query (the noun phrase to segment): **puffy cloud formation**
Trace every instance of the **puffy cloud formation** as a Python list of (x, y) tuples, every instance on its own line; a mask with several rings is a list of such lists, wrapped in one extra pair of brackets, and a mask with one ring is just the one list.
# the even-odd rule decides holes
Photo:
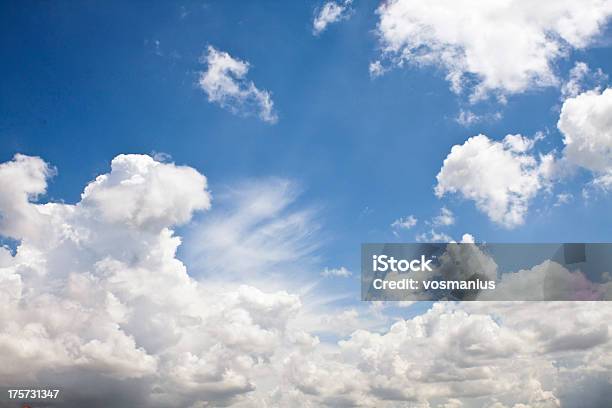
[(557, 126), (564, 136), (564, 157), (570, 163), (584, 168), (594, 173), (595, 177), (594, 184), (606, 189), (612, 188), (612, 89), (608, 88), (602, 92), (594, 91), (589, 91), (568, 99), (563, 104)]
[(28, 205), (28, 201), (46, 192), (46, 178), (52, 174), (53, 170), (40, 158), (17, 154), (12, 161), (0, 164), (0, 184), (1, 188), (0, 201), (0, 234), (9, 237), (18, 237), (35, 233), (31, 228), (39, 216), (38, 212)]
[[(366, 329), (359, 312), (351, 308), (323, 314), (304, 302), (306, 297), (283, 290), (270, 290), (217, 278), (195, 279), (175, 254), (182, 240), (174, 234), (173, 226), (187, 222), (194, 212), (209, 208), (210, 200), (205, 178), (192, 168), (158, 162), (148, 156), (122, 155), (113, 160), (111, 171), (88, 184), (78, 204), (35, 203), (53, 170), (39, 158), (20, 156), (0, 166), (0, 208), (2, 233), (19, 240), (14, 252), (0, 248), (0, 347), (4, 359), (0, 369), (0, 383), (42, 388), (52, 385), (62, 390), (59, 406), (117, 406), (186, 407), (227, 406), (243, 407), (330, 406), (398, 407), (407, 403), (424, 407), (560, 407), (577, 401), (586, 408), (598, 407), (609, 398), (612, 346), (609, 335), (612, 309), (608, 303), (492, 303), (437, 304), (425, 314), (407, 319), (395, 316), (393, 326), (376, 331)], [(260, 191), (277, 194), (271, 199), (239, 203), (241, 210), (228, 210), (228, 225), (218, 218), (197, 228), (221, 225), (235, 235), (217, 235), (231, 249), (231, 242), (251, 243), (249, 236), (256, 236), (254, 248), (262, 250), (265, 233), (293, 230), (281, 220), (294, 219), (286, 204), (271, 206), (279, 200), (286, 202), (292, 194), (276, 185)], [(312, 331), (316, 319), (320, 327), (333, 325), (342, 337), (321, 342)], [(262, 229), (243, 221), (259, 219), (256, 214), (265, 214)], [(243, 227), (231, 230), (230, 221)]]
[[(253, 373), (281, 342), (309, 341), (307, 335), (289, 341), (285, 334), (285, 324), (301, 305), (298, 297), (285, 292), (265, 293), (251, 286), (202, 285), (189, 276), (184, 265), (174, 256), (181, 241), (170, 228), (187, 222), (195, 211), (207, 209), (211, 204), (205, 177), (192, 168), (159, 162), (145, 155), (119, 155), (112, 162), (110, 173), (99, 176), (86, 186), (81, 201), (74, 205), (57, 203), (37, 204), (30, 201), (45, 190), (49, 167), (40, 158), (19, 156), (0, 167), (1, 193), (2, 233), (20, 241), (13, 256), (4, 249), (0, 271), (0, 347), (8, 360), (0, 369), (0, 382), (11, 383), (65, 384), (66, 405), (76, 404), (76, 387), (82, 386), (90, 401), (105, 397), (113, 390), (118, 400), (135, 398), (149, 406), (189, 406), (202, 398), (213, 405), (225, 405), (235, 397), (254, 390)], [(90, 382), (99, 380), (108, 388), (93, 391)], [(128, 392), (122, 384), (132, 384), (133, 390)]]
[(579, 270), (571, 271), (554, 261), (547, 260), (529, 269), (511, 273), (503, 273), (497, 283), (495, 293), (484, 291), (479, 294), (478, 299), (483, 300), (508, 299), (539, 300), (553, 299), (558, 300), (596, 300), (603, 299), (608, 300), (612, 299), (612, 282), (597, 283), (590, 281), (588, 276)]
[[(287, 375), (301, 393), (320, 404), (330, 406), (361, 406), (394, 407), (409, 403), (421, 407), (439, 407), (444, 406), (513, 408), (522, 407), (558, 408), (581, 392), (574, 387), (575, 378), (584, 378), (596, 391), (591, 395), (586, 395), (580, 405), (595, 408), (610, 386), (610, 344), (608, 319), (612, 309), (606, 304), (561, 302), (535, 303), (510, 302), (506, 303), (475, 302), (458, 305), (451, 303), (437, 304), (425, 314), (408, 320), (401, 319), (381, 334), (359, 329), (338, 343), (338, 350), (326, 354), (315, 348), (307, 355), (294, 353), (287, 361)], [(558, 367), (569, 367), (570, 361), (579, 364), (567, 370)], [(563, 322), (565, 316), (571, 316), (568, 322)]]
[(464, 233), (466, 234), (463, 234), (460, 242), (463, 243), (475, 243), (475, 239), (474, 236), (468, 233)]
[[(467, 199), (475, 201), (477, 207), (493, 221), (503, 226), (510, 228), (523, 224), (530, 202), (540, 190), (551, 187), (554, 179), (567, 176), (572, 167), (581, 167), (593, 173), (593, 181), (587, 185), (609, 191), (612, 187), (612, 100), (612, 89), (608, 88), (602, 91), (598, 89), (582, 92), (583, 83), (590, 77), (602, 78), (598, 73), (593, 74), (586, 64), (578, 62), (571, 71), (570, 80), (563, 86), (563, 92), (568, 97), (563, 103), (557, 126), (563, 136), (564, 149), (561, 158), (555, 159), (553, 152), (537, 157), (533, 152), (535, 142), (540, 139), (539, 135), (532, 139), (519, 135), (508, 135), (501, 141), (493, 141), (485, 135), (474, 136), (461, 145), (454, 145), (437, 176), (436, 194), (440, 197), (448, 193), (458, 193)], [(554, 206), (559, 206), (570, 201), (572, 196), (566, 193), (560, 193)]]
[(554, 61), (567, 55), (570, 50), (587, 47), (602, 30), (612, 12), (612, 2), (605, 0), (590, 0), (586, 2), (546, 0), (534, 6), (533, 2), (522, 0), (483, 2), (475, 0), (443, 1), (391, 0), (382, 4), (377, 11), (380, 17), (377, 29), (384, 53), (400, 66), (405, 62), (421, 66), (438, 65), (445, 71), (454, 91), (459, 92), (468, 85), (474, 85), (472, 99), (479, 99), (494, 91), (501, 95), (519, 93), (531, 88), (557, 85), (559, 81), (553, 67)]
[(541, 189), (545, 188), (553, 170), (554, 157), (550, 154), (536, 158), (532, 151), (535, 141), (520, 135), (508, 135), (501, 141), (495, 141), (482, 134), (469, 138), (464, 144), (453, 146), (437, 176), (436, 195), (440, 197), (448, 193), (458, 193), (467, 199), (475, 201), (477, 207), (493, 221), (509, 229), (523, 224), (529, 203)]
[(247, 62), (234, 58), (226, 52), (220, 51), (209, 45), (206, 55), (202, 57), (202, 62), (207, 65), (207, 69), (200, 73), (199, 86), (207, 95), (210, 102), (216, 103), (236, 114), (249, 115), (256, 114), (262, 120), (269, 123), (276, 123), (278, 119), (270, 93), (265, 90), (258, 89), (253, 82), (245, 79), (251, 65)]
[(313, 21), (313, 34), (318, 35), (325, 31), (328, 25), (339, 21), (345, 19), (349, 18), (351, 10), (350, 5), (351, 7), (352, 0), (345, 0), (342, 2), (328, 1), (318, 10)]
[(190, 167), (169, 165), (163, 164), (146, 155), (119, 155), (112, 160), (110, 173), (99, 176), (85, 188), (79, 205), (94, 213), (110, 223), (119, 223), (157, 229), (167, 226), (180, 225), (190, 220), (194, 210), (208, 209), (210, 205), (210, 196), (206, 191), (206, 178)]

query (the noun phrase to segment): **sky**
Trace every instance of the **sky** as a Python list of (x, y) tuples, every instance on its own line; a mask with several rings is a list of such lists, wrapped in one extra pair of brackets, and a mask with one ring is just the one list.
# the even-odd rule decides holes
[[(5, 247), (0, 258), (9, 300), (31, 299), (27, 306), (6, 302), (2, 335), (31, 329), (33, 348), (38, 340), (54, 351), (39, 357), (6, 340), (3, 350), (12, 350), (14, 362), (39, 361), (39, 369), (18, 373), (0, 369), (0, 377), (69, 383), (78, 374), (91, 381), (101, 376), (107, 389), (120, 388), (127, 401), (154, 401), (161, 406), (351, 406), (397, 406), (406, 401), (433, 407), (570, 407), (581, 392), (563, 387), (579, 382), (593, 397), (610, 395), (609, 306), (589, 304), (495, 306), (419, 303), (401, 306), (359, 302), (360, 244), (367, 242), (465, 241), (490, 242), (609, 242), (612, 222), (612, 113), (611, 1), (563, 2), (441, 2), (347, 0), (291, 2), (52, 2), (2, 3), (0, 9), (0, 233)], [(84, 305), (77, 324), (60, 323), (69, 303)], [(472, 343), (480, 361), (444, 361), (447, 355), (464, 353)], [(59, 322), (48, 327), (37, 309), (49, 302)], [(559, 316), (547, 327), (538, 327), (529, 313)], [(161, 336), (160, 345), (148, 340), (166, 326), (174, 327), (176, 338)], [(534, 362), (522, 371), (510, 363), (512, 352)], [(431, 364), (420, 366), (414, 362), (429, 340)], [(130, 378), (138, 392), (127, 391), (112, 378)], [(176, 286), (176, 296), (158, 300), (158, 291)], [(337, 369), (347, 373), (334, 387), (328, 383)], [(578, 311), (575, 321), (561, 322), (566, 309)], [(396, 344), (406, 344), (415, 354), (401, 356)], [(114, 356), (111, 345), (124, 347), (130, 355)], [(98, 332), (86, 328), (93, 320), (106, 327)], [(484, 378), (498, 372), (509, 372), (497, 382)], [(85, 398), (102, 398), (86, 386)], [(451, 379), (426, 379), (445, 371)], [(133, 362), (130, 371), (119, 363), (123, 358)], [(421, 392), (408, 386), (411, 381), (421, 384)], [(78, 353), (65, 344), (78, 342)], [(151, 325), (138, 322), (153, 315)], [(465, 341), (445, 342), (452, 335)]]

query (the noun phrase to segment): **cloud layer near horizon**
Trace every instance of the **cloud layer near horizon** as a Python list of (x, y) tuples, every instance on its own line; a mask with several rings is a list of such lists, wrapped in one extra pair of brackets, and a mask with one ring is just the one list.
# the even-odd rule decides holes
[[(19, 241), (15, 254), (0, 248), (0, 347), (8, 360), (0, 368), (0, 382), (13, 385), (53, 385), (63, 389), (64, 406), (123, 406), (134, 404), (162, 407), (244, 406), (362, 406), (395, 407), (407, 401), (422, 407), (464, 406), (469, 407), (559, 407), (562, 401), (576, 401), (576, 382), (593, 390), (591, 398), (580, 399), (584, 407), (595, 407), (609, 385), (612, 349), (609, 333), (612, 310), (608, 303), (534, 303), (438, 304), (423, 315), (406, 320), (398, 317), (395, 324), (374, 332), (359, 321), (366, 312), (338, 307), (333, 314), (315, 313), (303, 296), (283, 290), (270, 291), (246, 284), (223, 284), (222, 279), (195, 280), (175, 254), (181, 242), (171, 228), (189, 221), (193, 213), (211, 207), (205, 177), (192, 168), (159, 162), (145, 155), (119, 155), (112, 162), (111, 171), (88, 184), (78, 204), (32, 203), (46, 189), (46, 180), (54, 171), (40, 158), (18, 155), (14, 160), (0, 165), (1, 233)], [(340, 341), (321, 341), (316, 335), (323, 324), (339, 326), (338, 316), (346, 327)], [(372, 311), (381, 322), (390, 321), (378, 309)], [(240, 229), (235, 233), (249, 235), (248, 231)], [(239, 242), (243, 237), (225, 237)]]

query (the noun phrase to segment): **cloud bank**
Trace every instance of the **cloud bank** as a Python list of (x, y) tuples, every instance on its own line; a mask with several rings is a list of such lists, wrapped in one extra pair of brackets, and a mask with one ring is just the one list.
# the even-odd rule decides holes
[[(594, 408), (609, 396), (612, 348), (610, 338), (611, 306), (601, 302), (436, 304), (424, 314), (407, 319), (376, 303), (369, 312), (337, 306), (331, 314), (318, 312), (305, 294), (287, 290), (269, 290), (262, 286), (225, 281), (223, 277), (195, 279), (175, 253), (182, 241), (172, 229), (211, 207), (206, 178), (193, 168), (157, 161), (146, 155), (121, 155), (112, 160), (110, 172), (97, 177), (85, 187), (79, 203), (36, 203), (54, 170), (40, 158), (19, 155), (0, 166), (0, 232), (18, 241), (15, 249), (0, 248), (0, 346), (6, 359), (0, 368), (0, 382), (12, 386), (45, 387), (49, 385), (62, 389), (61, 407), (91, 406), (96, 407), (142, 405), (154, 407), (191, 407), (224, 406), (246, 407), (329, 406), (398, 407), (407, 403), (422, 407), (559, 407), (579, 400), (583, 407)], [(275, 203), (289, 200), (292, 194), (272, 183), (273, 199), (250, 203), (240, 211), (228, 211), (229, 225), (251, 225), (234, 231), (219, 219), (208, 226), (221, 225), (235, 234), (204, 235), (209, 239), (225, 241), (223, 248), (258, 237), (253, 248), (264, 250), (265, 234), (284, 229), (282, 221), (294, 213)], [(363, 320), (368, 313), (380, 322), (394, 321), (378, 330), (368, 329)], [(271, 217), (262, 229), (242, 220), (259, 219), (257, 213)], [(341, 338), (322, 340), (317, 334), (334, 330)]]

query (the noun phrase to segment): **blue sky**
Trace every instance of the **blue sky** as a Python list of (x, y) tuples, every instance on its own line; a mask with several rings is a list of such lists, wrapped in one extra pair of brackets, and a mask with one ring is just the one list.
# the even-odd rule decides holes
[[(608, 241), (612, 219), (609, 196), (601, 195), (586, 202), (579, 197), (585, 176), (580, 174), (555, 187), (555, 192), (571, 192), (576, 198), (568, 204), (554, 208), (554, 196), (539, 195), (531, 205), (525, 224), (511, 230), (494, 224), (469, 201), (457, 196), (434, 196), (435, 177), (451, 147), (481, 132), (498, 141), (510, 132), (531, 136), (542, 130), (547, 136), (539, 145), (542, 150), (563, 147), (556, 125), (560, 105), (558, 88), (541, 88), (509, 96), (506, 106), (491, 100), (474, 105), (483, 114), (501, 112), (502, 118), (465, 126), (454, 121), (461, 109), (470, 108), (466, 97), (452, 93), (441, 69), (410, 66), (392, 69), (380, 78), (370, 78), (367, 65), (378, 57), (376, 1), (356, 3), (350, 19), (332, 25), (318, 37), (312, 34), (312, 17), (319, 3), (297, 2), (234, 5), (226, 2), (156, 3), (152, 4), (113, 2), (103, 8), (69, 2), (39, 3), (24, 7), (14, 4), (3, 4), (0, 79), (2, 86), (0, 129), (2, 136), (0, 157), (4, 162), (18, 152), (41, 156), (60, 170), (48, 188), (48, 199), (76, 202), (84, 184), (108, 169), (110, 159), (119, 153), (167, 153), (177, 164), (188, 164), (207, 175), (213, 192), (240, 180), (273, 176), (292, 179), (302, 187), (301, 202), (320, 207), (325, 233), (331, 237), (320, 253), (326, 264), (356, 269), (360, 242), (413, 241), (416, 234), (429, 229), (422, 222), (436, 215), (443, 205), (454, 212), (457, 222), (442, 231), (457, 239), (466, 232), (485, 242)], [(198, 73), (205, 68), (198, 60), (209, 44), (251, 64), (249, 80), (271, 92), (280, 119), (275, 125), (234, 114), (211, 103), (197, 86)], [(573, 52), (553, 63), (560, 77), (565, 77), (576, 60), (611, 73), (611, 48), (599, 46)], [(415, 228), (394, 237), (390, 225), (397, 218), (413, 214), (421, 221)]]
[[(375, 2), (359, 2), (351, 19), (332, 26), (319, 37), (312, 36), (311, 23), (317, 3), (249, 4), (237, 7), (228, 3), (142, 4), (111, 3), (105, 8), (63, 2), (20, 7), (5, 5), (2, 14), (2, 90), (0, 127), (3, 139), (1, 155), (4, 162), (17, 152), (42, 156), (60, 169), (49, 188), (49, 197), (73, 202), (79, 197), (81, 186), (108, 167), (109, 158), (121, 152), (167, 152), (175, 162), (193, 166), (208, 175), (213, 188), (245, 177), (280, 176), (298, 180), (305, 190), (304, 198), (324, 204), (326, 225), (336, 239), (329, 254), (343, 254), (343, 264), (353, 261), (359, 241), (391, 241), (389, 224), (399, 217), (414, 213), (420, 220), (434, 215), (443, 204), (455, 211), (459, 222), (448, 233), (468, 232), (485, 241), (604, 241), (609, 239), (609, 201), (606, 197), (586, 205), (579, 200), (561, 208), (543, 210), (542, 216), (530, 216), (523, 227), (510, 231), (493, 225), (464, 200), (439, 201), (433, 194), (434, 178), (451, 146), (481, 132), (499, 140), (508, 133), (531, 135), (538, 131), (550, 130), (546, 143), (558, 148), (560, 136), (556, 129), (558, 94), (556, 89), (537, 90), (511, 97), (506, 106), (483, 106), (484, 111), (502, 111), (503, 119), (466, 127), (455, 122), (462, 100), (451, 93), (441, 71), (430, 68), (394, 69), (382, 78), (370, 79), (368, 65), (377, 55)], [(250, 79), (271, 91), (281, 120), (272, 126), (252, 118), (242, 118), (207, 102), (206, 97), (195, 85), (202, 66), (197, 60), (209, 44), (251, 63)], [(610, 73), (610, 49), (597, 48), (575, 53), (557, 65), (562, 74), (575, 58)], [(412, 230), (401, 240), (414, 240)]]

